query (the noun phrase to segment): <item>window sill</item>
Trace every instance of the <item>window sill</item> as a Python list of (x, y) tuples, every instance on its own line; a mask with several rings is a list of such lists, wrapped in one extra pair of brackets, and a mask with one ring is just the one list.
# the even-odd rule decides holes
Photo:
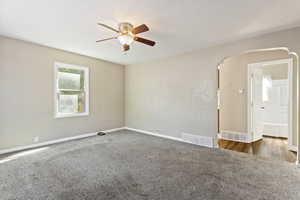
[(67, 114), (57, 113), (55, 116), (55, 118), (62, 118), (77, 117), (87, 116), (90, 114), (86, 112), (84, 113), (75, 113)]

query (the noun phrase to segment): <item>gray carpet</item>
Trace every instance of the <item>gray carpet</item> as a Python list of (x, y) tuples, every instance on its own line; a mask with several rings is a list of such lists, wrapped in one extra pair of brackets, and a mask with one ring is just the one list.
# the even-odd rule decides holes
[(259, 158), (246, 154), (217, 149), (206, 148), (126, 131), (121, 131), (101, 137), (95, 137), (51, 146), (47, 149), (9, 161), (0, 163), (0, 200), (13, 200), (11, 199), (26, 200), (94, 200), (98, 199), (105, 200), (115, 199), (126, 200), (157, 200), (218, 199), (234, 200), (239, 199), (248, 200), (260, 199), (285, 200), (300, 199), (300, 170), (295, 165), (285, 162), (278, 162)]

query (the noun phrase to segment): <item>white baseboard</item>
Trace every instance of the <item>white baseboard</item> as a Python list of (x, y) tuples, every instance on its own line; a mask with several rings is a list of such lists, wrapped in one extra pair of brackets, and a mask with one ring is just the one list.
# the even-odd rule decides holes
[(263, 136), (260, 136), (256, 138), (252, 138), (252, 141), (251, 139), (249, 143), (255, 142), (263, 139)]
[(108, 133), (119, 131), (123, 130), (126, 128), (124, 127), (119, 127), (121, 128), (116, 128), (103, 131), (103, 132)]
[[(95, 133), (88, 133), (76, 136), (63, 138), (55, 140), (53, 140), (45, 142), (33, 144), (32, 145), (22, 146), (6, 149), (0, 150), (0, 155), (3, 154), (9, 153), (26, 150), (50, 145), (60, 143), (74, 140), (81, 139), (89, 137), (96, 136), (97, 134), (97, 132), (93, 132)], [(102, 132), (108, 133), (117, 131), (122, 130), (125, 128), (123, 127), (119, 128), (112, 129), (106, 130)]]
[(220, 148), (218, 143), (219, 139), (219, 135), (218, 132), (214, 138), (214, 148)]
[[(288, 145), (288, 150), (295, 152), (298, 152), (298, 150), (297, 146), (293, 145)], [(297, 159), (296, 163), (297, 167), (299, 167), (300, 169), (300, 164), (298, 159)], [(298, 154), (297, 153), (297, 158), (298, 158)]]
[[(181, 138), (169, 136), (157, 133), (152, 132), (139, 129), (132, 128), (128, 127), (123, 128), (126, 130), (134, 131), (136, 132), (145, 134), (154, 136), (163, 138), (177, 141), (186, 143), (193, 144), (201, 146), (203, 145), (193, 143), (186, 141)], [(209, 147), (212, 147), (210, 148), (217, 147), (213, 145)]]
[(130, 127), (125, 127), (124, 129), (132, 131), (141, 133), (154, 136), (160, 137), (164, 138), (178, 141), (183, 142), (185, 142), (180, 138), (174, 137), (160, 134), (152, 132), (139, 129), (129, 128)]
[(298, 150), (297, 146), (293, 145), (288, 145), (288, 150), (296, 152), (298, 152)]

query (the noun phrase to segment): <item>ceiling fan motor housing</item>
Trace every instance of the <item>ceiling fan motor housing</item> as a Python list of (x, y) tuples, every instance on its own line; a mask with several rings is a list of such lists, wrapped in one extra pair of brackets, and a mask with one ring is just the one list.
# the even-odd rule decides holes
[(119, 29), (120, 33), (124, 34), (129, 33), (131, 33), (133, 29), (134, 28), (132, 24), (125, 22), (124, 23), (120, 23), (119, 25)]

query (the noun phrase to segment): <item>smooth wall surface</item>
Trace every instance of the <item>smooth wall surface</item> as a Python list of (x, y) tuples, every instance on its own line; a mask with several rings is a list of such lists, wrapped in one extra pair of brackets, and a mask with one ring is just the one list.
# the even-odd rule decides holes
[[(101, 130), (124, 127), (124, 66), (119, 65), (83, 56), (37, 45), (23, 41), (0, 37), (0, 133), (1, 137), (0, 144), (0, 149), (33, 144), (33, 138), (38, 136), (41, 142), (73, 136), (80, 134), (95, 132)], [(54, 61), (70, 64), (89, 67), (90, 71), (90, 115), (85, 117), (77, 117), (57, 119), (54, 118)]]
[[(181, 137), (182, 132), (198, 135), (215, 137), (217, 133), (217, 67), (226, 57), (235, 56), (250, 50), (280, 47), (287, 47), (291, 52), (295, 52), (300, 56), (300, 28), (296, 28), (289, 30), (283, 31), (215, 47), (208, 48), (178, 56), (146, 63), (126, 66), (126, 100), (126, 126), (133, 128), (156, 132), (166, 135), (176, 137)], [(299, 123), (299, 118), (297, 118), (297, 126)]]
[(217, 85), (216, 78), (216, 67), (211, 67), (210, 60), (214, 58), (210, 54), (204, 55), (191, 54), (139, 65), (126, 66), (126, 126), (158, 133), (180, 138), (182, 133), (187, 133), (205, 136), (213, 136), (215, 132), (216, 122), (216, 89)]

